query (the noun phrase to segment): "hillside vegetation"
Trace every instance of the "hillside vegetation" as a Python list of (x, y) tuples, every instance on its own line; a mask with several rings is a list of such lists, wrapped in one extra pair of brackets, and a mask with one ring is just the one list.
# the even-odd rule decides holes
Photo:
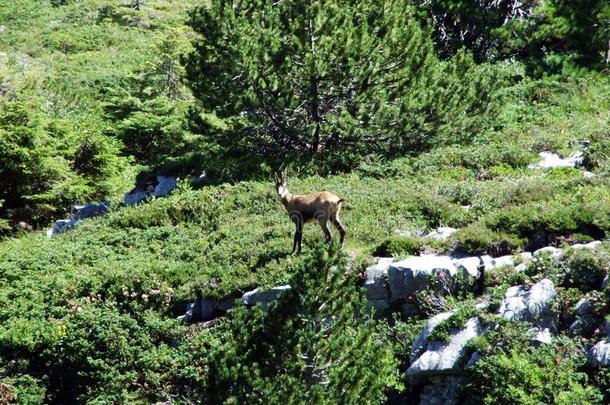
[[(428, 317), (454, 309), (458, 315), (436, 332), (439, 340), (473, 315), (499, 326), (468, 344), (483, 357), (463, 378), (472, 403), (607, 403), (610, 399), (608, 369), (588, 365), (585, 357), (602, 332), (576, 334), (559, 325), (551, 344), (532, 345), (523, 323), (498, 321), (492, 312), (472, 309), (482, 295), (492, 305), (511, 286), (552, 279), (558, 290), (557, 306), (568, 312), (580, 298), (593, 298), (601, 320), (609, 310), (608, 289), (599, 282), (608, 272), (609, 245), (585, 254), (568, 251), (565, 262), (537, 261), (521, 274), (504, 268), (485, 273), (485, 292), (464, 292), (442, 298), (442, 309), (419, 304), (419, 314), (401, 318), (399, 308), (381, 320), (368, 316), (362, 277), (374, 258), (446, 253), (499, 256), (608, 238), (610, 228), (610, 77), (603, 64), (610, 11), (603, 2), (591, 2), (587, 16), (567, 12), (569, 1), (527, 2), (521, 19), (502, 9), (492, 9), (499, 17), (485, 21), (459, 20), (477, 40), (459, 40), (460, 32), (438, 31), (454, 24), (441, 19), (443, 8), (470, 2), (440, 2), (431, 8), (418, 2), (371, 2), (236, 2), (234, 8), (184, 1), (141, 0), (140, 4), (98, 0), (8, 1), (0, 7), (0, 210), (0, 360), (0, 402), (35, 403), (388, 403), (414, 400), (421, 390), (405, 379), (411, 347)], [(289, 169), (288, 189), (295, 194), (327, 189), (346, 199), (341, 217), (348, 230), (345, 246), (324, 245), (318, 224), (305, 225), (303, 256), (289, 256), (294, 228), (276, 194), (270, 174), (281, 166)], [(219, 301), (238, 298), (251, 289), (291, 284), (292, 288), (266, 311), (238, 306), (213, 325), (178, 321), (188, 303), (204, 297)], [(109, 215), (80, 222), (75, 230), (50, 238), (40, 230), (62, 215), (70, 203), (111, 199), (114, 205)], [(137, 179), (150, 174), (171, 174), (183, 178), (171, 195), (126, 208), (119, 200)], [(544, 150), (564, 156), (583, 150), (582, 167), (534, 168)], [(306, 21), (320, 23), (321, 55), (312, 54)], [(460, 229), (445, 241), (423, 237), (443, 225)], [(187, 179), (206, 170), (210, 184), (194, 188)], [(577, 30), (596, 20), (596, 31)], [(319, 93), (328, 95), (313, 111)], [(313, 92), (311, 77), (320, 79)]]

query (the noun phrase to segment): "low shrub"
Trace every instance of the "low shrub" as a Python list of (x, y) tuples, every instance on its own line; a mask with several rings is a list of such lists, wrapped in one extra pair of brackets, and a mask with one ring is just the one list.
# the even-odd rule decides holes
[(594, 251), (587, 249), (574, 249), (566, 253), (565, 265), (567, 268), (563, 282), (564, 285), (577, 288), (585, 292), (600, 289), (604, 278), (608, 273), (610, 258), (607, 254), (598, 251)]
[(377, 257), (393, 257), (409, 255), (414, 255), (420, 252), (422, 249), (424, 241), (420, 239), (416, 238), (400, 236), (390, 236), (381, 242), (374, 250), (372, 254)]
[(585, 151), (583, 155), (583, 164), (586, 168), (590, 170), (594, 170), (602, 168), (607, 166), (607, 163), (610, 157), (610, 139), (606, 139), (605, 137), (601, 139), (593, 142), (589, 146)]
[(493, 231), (486, 227), (481, 223), (475, 223), (461, 229), (452, 236), (452, 240), (456, 251), (463, 253), (475, 255), (489, 254), (493, 256), (499, 256), (513, 253), (522, 247), (523, 242), (519, 239), (506, 234), (500, 234)]
[(602, 404), (602, 396), (599, 389), (589, 384), (587, 375), (579, 370), (585, 361), (582, 350), (569, 340), (564, 340), (557, 344), (534, 347), (513, 346), (484, 357), (467, 369), (466, 380), (463, 391), (463, 399), (465, 403), (474, 404), (516, 403), (521, 404), (536, 404), (543, 403), (566, 404), (579, 403)]

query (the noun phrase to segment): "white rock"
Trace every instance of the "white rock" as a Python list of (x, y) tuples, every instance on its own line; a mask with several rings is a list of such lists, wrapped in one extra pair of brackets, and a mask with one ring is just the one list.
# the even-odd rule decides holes
[(462, 329), (450, 332), (450, 339), (448, 343), (440, 342), (429, 342), (426, 347), (425, 351), (413, 362), (407, 370), (407, 374), (412, 382), (419, 377), (431, 375), (460, 373), (461, 368), (458, 364), (465, 353), (466, 345), (469, 340), (480, 335), (483, 331), (478, 318), (470, 318)]
[(134, 205), (144, 200), (149, 197), (160, 197), (169, 194), (177, 185), (177, 178), (170, 176), (156, 176), (156, 184), (151, 182), (138, 186), (124, 195), (124, 201), (126, 205)]
[(413, 256), (398, 262), (391, 263), (388, 270), (388, 274), (391, 297), (392, 300), (408, 299), (413, 293), (424, 289), (429, 285), (430, 279), (433, 275), (449, 277), (455, 276), (457, 270), (450, 256), (421, 255), (423, 256)]
[(610, 340), (606, 339), (599, 342), (590, 349), (589, 354), (589, 362), (595, 366), (610, 367)]
[(549, 246), (536, 250), (533, 254), (534, 258), (543, 254), (547, 254), (551, 256), (553, 258), (557, 260), (560, 259), (563, 254), (563, 253), (562, 249), (550, 246)]
[(602, 242), (600, 241), (595, 241), (584, 244), (576, 244), (572, 245), (572, 248), (577, 249), (585, 249), (594, 250), (601, 246)]
[(514, 267), (516, 272), (521, 272), (527, 269), (528, 265), (526, 263), (522, 263)]
[(486, 270), (492, 268), (494, 265), (494, 260), (491, 256), (487, 255), (484, 255), (480, 257), (480, 259), (483, 263), (484, 266)]
[(481, 258), (474, 256), (475, 257), (470, 257), (455, 259), (453, 261), (454, 266), (459, 270), (463, 272), (463, 275), (472, 277), (477, 278), (479, 277), (479, 268), (482, 264)]
[(291, 288), (288, 284), (283, 286), (275, 287), (268, 290), (257, 289), (248, 292), (243, 295), (241, 299), (244, 304), (248, 306), (253, 306), (260, 303), (265, 307), (279, 296), (279, 294)]
[(366, 277), (364, 285), (367, 291), (368, 300), (389, 299), (389, 290), (386, 281), (388, 269), (394, 258), (380, 258), (376, 264), (367, 268), (365, 274)]
[(505, 255), (507, 256), (503, 256), (492, 259), (489, 266), (486, 266), (486, 270), (489, 270), (497, 268), (506, 267), (513, 267), (515, 264), (515, 260), (513, 255)]
[(554, 153), (550, 152), (540, 152), (539, 155), (541, 157), (541, 161), (537, 163), (527, 166), (531, 169), (543, 169), (565, 167), (569, 167), (574, 168), (579, 166), (582, 162), (582, 158), (583, 152), (578, 151), (565, 158), (562, 158), (558, 155)]
[(431, 232), (424, 237), (428, 238), (444, 241), (446, 240), (457, 231), (457, 229), (450, 227), (440, 227), (435, 231)]
[(528, 330), (533, 336), (532, 341), (543, 344), (548, 344), (552, 343), (552, 336), (551, 332), (549, 328), (542, 328), (536, 327)]
[(592, 172), (588, 171), (583, 171), (583, 176), (586, 178), (591, 178), (596, 177), (596, 174)]

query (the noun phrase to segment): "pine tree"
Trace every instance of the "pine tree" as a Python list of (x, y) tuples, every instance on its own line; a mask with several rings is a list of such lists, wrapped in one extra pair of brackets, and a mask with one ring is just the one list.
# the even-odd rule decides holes
[(191, 24), (201, 35), (187, 64), (187, 73), (195, 95), (207, 111), (213, 111), (230, 125), (231, 136), (245, 143), (244, 149), (263, 157), (273, 154), (284, 159), (286, 151), (315, 155), (323, 152), (352, 153), (358, 155), (369, 153), (397, 154), (422, 150), (455, 134), (465, 137), (480, 129), (490, 110), (494, 88), (498, 83), (489, 70), (476, 68), (470, 57), (462, 54), (445, 63), (436, 58), (429, 32), (420, 26), (415, 10), (408, 1), (353, 1), (333, 0), (237, 1), (213, 0), (211, 6), (198, 8), (192, 16)]
[(384, 389), (397, 383), (396, 366), (390, 349), (383, 344), (373, 320), (367, 317), (363, 293), (358, 290), (352, 273), (347, 270), (345, 258), (335, 244), (329, 249), (321, 244), (296, 268), (290, 283), (293, 288), (285, 293), (265, 313), (258, 308), (252, 311), (242, 308), (234, 311), (230, 320), (218, 328), (225, 328), (217, 336), (221, 346), (211, 348), (207, 378), (210, 384), (208, 390), (210, 402), (251, 403), (311, 403), (322, 404), (379, 403), (383, 398)]

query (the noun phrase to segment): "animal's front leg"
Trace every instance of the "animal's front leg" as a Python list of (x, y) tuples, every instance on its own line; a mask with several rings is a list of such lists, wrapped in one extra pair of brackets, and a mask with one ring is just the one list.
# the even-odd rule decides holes
[(298, 228), (297, 229), (295, 232), (293, 240), (293, 246), (291, 254), (294, 255), (297, 248), (298, 238), (298, 233), (299, 235)]

